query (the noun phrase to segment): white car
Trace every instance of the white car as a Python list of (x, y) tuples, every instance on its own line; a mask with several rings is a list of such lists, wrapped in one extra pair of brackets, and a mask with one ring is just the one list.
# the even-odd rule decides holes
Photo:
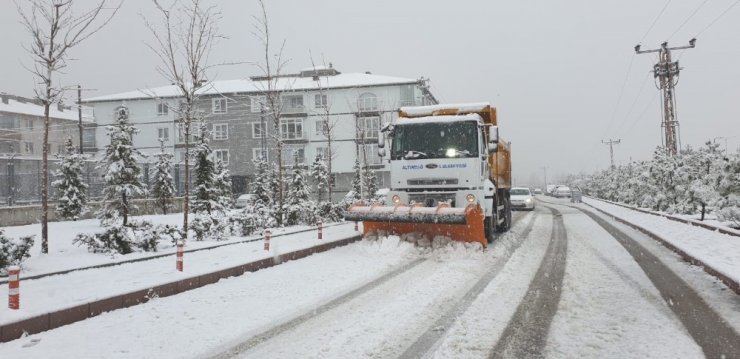
[(560, 186), (555, 190), (554, 195), (555, 197), (560, 198), (567, 198), (571, 197), (571, 191), (569, 187), (565, 186)]
[(511, 206), (513, 210), (519, 209), (530, 210), (534, 210), (535, 206), (535, 201), (533, 196), (528, 188), (524, 187), (513, 187), (510, 191), (510, 196)]

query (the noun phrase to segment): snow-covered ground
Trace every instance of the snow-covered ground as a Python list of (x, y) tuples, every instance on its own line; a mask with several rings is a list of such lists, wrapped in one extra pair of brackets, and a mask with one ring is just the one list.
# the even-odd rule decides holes
[[(270, 252), (264, 251), (262, 241), (242, 243), (184, 254), (184, 272), (178, 272), (175, 268), (175, 256), (169, 256), (145, 261), (89, 270), (77, 271), (62, 275), (56, 275), (35, 279), (23, 280), (23, 274), (28, 275), (52, 272), (56, 270), (83, 267), (87, 265), (120, 261), (150, 255), (145, 253), (112, 256), (88, 253), (86, 249), (71, 244), (75, 229), (71, 222), (59, 222), (54, 233), (58, 233), (48, 255), (35, 255), (24, 266), (21, 276), (21, 310), (11, 310), (4, 306), (0, 307), (0, 324), (5, 324), (41, 314), (72, 307), (77, 305), (203, 274), (266, 258), (276, 257), (280, 254), (350, 237), (358, 234), (351, 223), (325, 227), (323, 240), (318, 240), (315, 231), (273, 237)], [(228, 242), (190, 241), (185, 249), (202, 248), (246, 239), (233, 236)], [(275, 230), (274, 234), (288, 233), (302, 230), (309, 227), (296, 226)], [(92, 223), (81, 222), (78, 230), (97, 230), (97, 220)], [(182, 218), (175, 214), (151, 219), (164, 223)], [(27, 226), (11, 228), (8, 232), (23, 233)], [(7, 296), (8, 286), (4, 285), (0, 293), (3, 298)], [(162, 252), (174, 252), (173, 247)]]
[[(0, 345), (1, 358), (187, 358), (216, 356), (259, 334), (306, 314), (317, 314), (237, 356), (268, 358), (313, 357), (317, 358), (398, 357), (426, 330), (443, 331), (442, 339), (432, 348), (432, 358), (487, 358), (524, 297), (551, 240), (553, 217), (542, 205), (534, 212), (525, 214), (521, 220), (486, 251), (459, 242), (432, 250), (415, 247), (392, 236), (359, 242), (282, 265), (228, 279), (171, 297), (158, 298), (137, 306), (106, 313), (90, 319)], [(641, 358), (703, 357), (700, 349), (634, 259), (613, 237), (583, 213), (563, 206), (555, 206), (562, 212), (567, 235), (566, 269), (558, 310), (551, 324), (544, 355), (555, 358), (588, 357)], [(646, 236), (620, 227), (631, 236), (638, 237), (647, 250), (654, 251), (677, 273), (685, 277), (736, 331), (740, 326), (740, 312), (736, 295), (722, 288)], [(433, 328), (437, 319), (452, 308), (483, 273), (498, 267), (496, 276), (449, 327)], [(203, 252), (205, 257), (196, 260), (196, 252), (185, 258), (186, 271), (207, 271), (238, 253), (252, 254), (250, 244), (243, 244)], [(317, 309), (415, 261), (421, 262), (382, 283), (323, 312)], [(171, 257), (147, 269), (158, 282), (177, 275)], [(290, 243), (316, 243), (315, 232), (285, 236), (278, 249)], [(534, 228), (515, 251), (512, 243), (518, 241), (532, 218)], [(354, 232), (351, 224), (331, 228), (331, 236)], [(95, 269), (87, 281), (104, 280), (109, 273)]]
[(676, 247), (720, 272), (737, 282), (740, 282), (740, 237), (733, 236), (674, 221), (661, 217), (643, 213), (601, 201), (584, 198), (584, 203), (605, 211), (611, 215), (642, 227), (651, 231)]

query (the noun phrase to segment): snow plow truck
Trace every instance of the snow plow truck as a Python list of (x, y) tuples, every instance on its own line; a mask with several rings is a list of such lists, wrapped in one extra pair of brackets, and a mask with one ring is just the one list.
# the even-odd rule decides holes
[[(384, 125), (378, 137), (378, 152), (390, 165), (390, 188), (384, 205), (366, 205), (360, 202), (353, 204), (344, 215), (346, 220), (363, 222), (363, 233), (375, 232), (402, 235), (407, 233), (418, 232), (431, 237), (442, 235), (457, 241), (478, 242), (484, 247), (494, 239), (495, 233), (507, 231), (511, 225), (511, 207), (510, 202), (511, 172), (510, 145), (499, 138), (496, 109), (488, 103), (401, 107), (397, 121)], [(386, 136), (390, 142), (386, 150)]]

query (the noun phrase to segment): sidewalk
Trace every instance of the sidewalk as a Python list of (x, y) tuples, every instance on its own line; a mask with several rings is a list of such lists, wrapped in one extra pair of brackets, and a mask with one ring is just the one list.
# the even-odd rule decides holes
[[(142, 303), (153, 297), (163, 297), (216, 282), (220, 279), (268, 267), (288, 260), (297, 259), (360, 239), (360, 233), (354, 230), (354, 223), (347, 223), (324, 229), (323, 240), (318, 240), (316, 231), (299, 233), (273, 238), (270, 251), (265, 251), (263, 241), (249, 242), (184, 254), (184, 272), (176, 272), (174, 255), (141, 262), (127, 263), (109, 267), (78, 271), (36, 279), (24, 280), (22, 272), (20, 288), (21, 310), (11, 310), (6, 307), (0, 308), (0, 341), (7, 341), (19, 337), (23, 331), (34, 333), (64, 325), (112, 310)], [(8, 286), (4, 285), (0, 293), (5, 298), (8, 294)]]

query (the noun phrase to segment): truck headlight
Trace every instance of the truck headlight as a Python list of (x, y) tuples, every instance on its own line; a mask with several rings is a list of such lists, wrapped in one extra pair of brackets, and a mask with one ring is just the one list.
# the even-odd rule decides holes
[(470, 203), (473, 203), (476, 199), (475, 195), (471, 194), (467, 194), (466, 196), (466, 200)]
[(401, 200), (399, 196), (397, 195), (393, 195), (392, 200), (393, 203), (395, 204), (399, 204)]

